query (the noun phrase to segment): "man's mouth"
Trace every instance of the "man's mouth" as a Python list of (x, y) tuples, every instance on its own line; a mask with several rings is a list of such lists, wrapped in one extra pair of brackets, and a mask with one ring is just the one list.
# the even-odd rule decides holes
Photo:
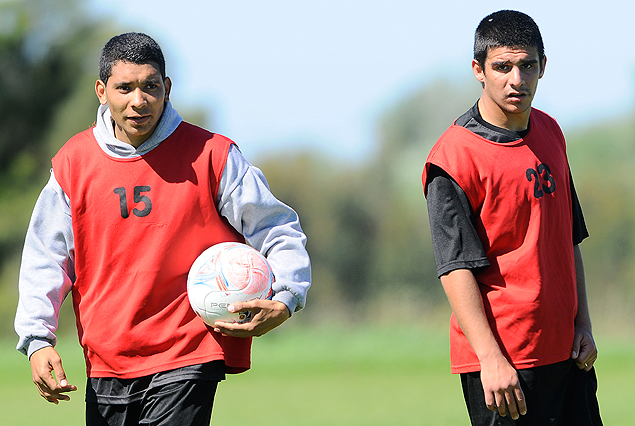
[(143, 124), (149, 120), (150, 116), (148, 115), (144, 115), (142, 116), (128, 116), (127, 119), (134, 124), (138, 125)]

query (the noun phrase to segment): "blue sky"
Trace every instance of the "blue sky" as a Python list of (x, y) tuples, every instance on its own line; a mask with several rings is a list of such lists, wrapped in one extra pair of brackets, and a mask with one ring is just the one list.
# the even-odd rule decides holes
[(121, 0), (89, 0), (89, 13), (109, 18), (123, 31), (146, 31), (162, 45), (174, 85), (172, 99), (177, 108), (193, 105), (207, 109), (213, 119), (208, 127), (235, 140), (249, 159), (268, 151), (304, 147), (313, 148), (342, 159), (362, 158), (372, 152), (376, 142), (374, 127), (378, 117), (398, 100), (438, 78), (461, 82), (473, 78), (470, 67), (473, 32), (481, 18), (494, 11), (512, 7), (532, 15), (541, 29), (548, 59), (545, 77), (541, 81), (534, 105), (556, 117), (565, 130), (596, 120), (622, 115), (635, 107), (635, 42), (631, 35), (635, 5), (621, 0), (562, 2), (540, 0), (512, 6), (505, 1), (449, 1), (427, 2), (419, 0), (323, 0), (318, 2), (283, 0), (253, 1), (174, 1), (160, 0), (138, 3)]

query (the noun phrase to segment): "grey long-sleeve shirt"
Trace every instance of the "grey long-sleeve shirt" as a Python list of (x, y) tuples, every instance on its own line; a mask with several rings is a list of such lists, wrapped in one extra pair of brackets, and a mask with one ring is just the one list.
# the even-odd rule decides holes
[[(236, 147), (232, 145), (220, 183), (216, 203), (218, 211), (236, 230), (242, 234), (247, 242), (266, 256), (276, 277), (273, 299), (284, 303), (292, 314), (304, 306), (311, 279), (310, 262), (305, 246), (306, 237), (301, 228), (297, 213), (274, 197), (262, 172), (247, 161)], [(74, 245), (70, 201), (51, 172), (51, 177), (37, 200), (27, 232), (20, 271), (19, 286), (20, 293), (14, 328), (19, 336), (18, 350), (28, 355), (45, 346), (55, 345), (59, 311), (75, 280), (74, 263)], [(98, 111), (94, 134), (102, 150), (112, 157), (121, 158), (131, 158), (145, 154), (155, 148), (176, 130), (182, 119), (168, 102), (161, 120), (152, 136), (137, 149), (115, 138), (108, 106), (101, 106)]]

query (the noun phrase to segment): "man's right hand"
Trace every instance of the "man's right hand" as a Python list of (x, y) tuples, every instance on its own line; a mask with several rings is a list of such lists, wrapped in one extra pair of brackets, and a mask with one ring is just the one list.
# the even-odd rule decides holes
[[(61, 401), (69, 401), (71, 397), (65, 394), (77, 390), (77, 386), (69, 385), (62, 364), (61, 358), (55, 349), (51, 346), (40, 349), (33, 353), (30, 358), (33, 382), (37, 387), (41, 396), (49, 402), (57, 404)], [(52, 374), (55, 373), (55, 378)]]
[(506, 404), (509, 409), (509, 413), (513, 420), (519, 419), (519, 415), (526, 415), (527, 409), (524, 394), (519, 383), (517, 371), (509, 363), (503, 356), (495, 357), (492, 361), (481, 362), (481, 380), (485, 395), (485, 402), (488, 408), (493, 411), (497, 410), (502, 417), (507, 415)]
[(472, 346), (481, 364), (481, 380), (485, 395), (485, 402), (488, 408), (493, 411), (497, 410), (501, 416), (507, 415), (506, 403), (512, 418), (516, 419), (527, 411), (524, 395), (519, 382), (517, 372), (501, 352), (499, 345), (493, 334), (487, 318), (485, 312), (479, 285), (471, 271), (466, 269), (457, 269), (441, 277), (441, 282), (457, 320), (469, 342)]

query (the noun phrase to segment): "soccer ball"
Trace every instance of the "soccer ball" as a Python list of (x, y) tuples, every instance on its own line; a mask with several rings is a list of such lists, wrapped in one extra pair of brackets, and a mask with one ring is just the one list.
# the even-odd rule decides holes
[(187, 282), (187, 291), (190, 304), (196, 314), (207, 324), (211, 326), (217, 321), (245, 323), (251, 321), (251, 311), (245, 311), (234, 313), (229, 312), (227, 308), (231, 303), (248, 301), (256, 299), (270, 299), (272, 295), (272, 285), (274, 277), (267, 259), (253, 248), (245, 244), (234, 242), (226, 242), (214, 245), (203, 252), (194, 262), (189, 272)]

